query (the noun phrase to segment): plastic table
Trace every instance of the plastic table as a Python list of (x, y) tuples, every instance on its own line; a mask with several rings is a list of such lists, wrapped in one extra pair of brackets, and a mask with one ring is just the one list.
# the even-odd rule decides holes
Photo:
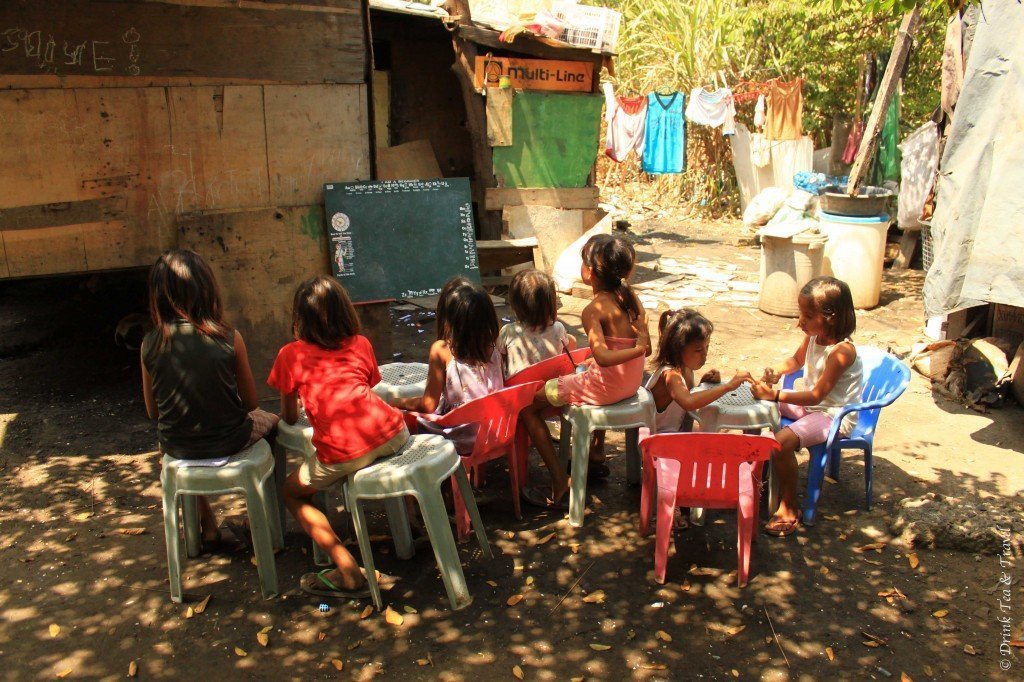
[(381, 365), (379, 369), (382, 377), (381, 382), (373, 387), (373, 392), (389, 403), (397, 399), (412, 398), (422, 396), (426, 385), (428, 368), (427, 363), (405, 363), (398, 362)]

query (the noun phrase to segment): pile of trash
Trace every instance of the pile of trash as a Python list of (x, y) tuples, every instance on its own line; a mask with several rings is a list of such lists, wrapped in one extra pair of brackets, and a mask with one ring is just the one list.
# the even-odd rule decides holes
[(1014, 357), (1015, 345), (1005, 339), (994, 337), (977, 339), (963, 338), (915, 345), (907, 362), (918, 372), (931, 380), (933, 390), (954, 401), (981, 412), (986, 412), (990, 408), (1001, 407), (1010, 395), (1013, 375), (1010, 359)]

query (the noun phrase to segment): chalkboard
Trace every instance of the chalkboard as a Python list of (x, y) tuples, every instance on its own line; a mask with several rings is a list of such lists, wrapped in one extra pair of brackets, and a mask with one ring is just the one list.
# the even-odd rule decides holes
[(433, 180), (405, 180), (325, 184), (325, 207), (333, 272), (355, 302), (413, 298), (438, 294), (445, 281), (456, 275), (462, 275), (476, 282), (480, 280), (469, 180), (465, 178), (446, 178)]

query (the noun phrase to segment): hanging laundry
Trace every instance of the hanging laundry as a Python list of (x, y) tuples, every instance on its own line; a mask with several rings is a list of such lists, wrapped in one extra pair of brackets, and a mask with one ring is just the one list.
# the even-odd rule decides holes
[(767, 102), (768, 108), (767, 112), (766, 133), (769, 140), (790, 140), (799, 139), (802, 135), (802, 111), (803, 107), (802, 88), (804, 81), (801, 77), (788, 82), (784, 82), (778, 79), (769, 82)]
[(656, 92), (648, 94), (647, 115), (642, 167), (645, 172), (653, 174), (680, 173), (685, 170), (686, 162), (684, 109), (685, 97), (680, 91), (665, 96)]
[(768, 166), (771, 162), (771, 142), (761, 133), (753, 133), (750, 137), (750, 153), (752, 162), (756, 167), (761, 168)]
[(763, 128), (765, 124), (766, 120), (765, 112), (766, 106), (765, 98), (763, 94), (759, 94), (755, 105), (753, 122), (756, 128)]
[(918, 228), (922, 226), (920, 218), (926, 199), (932, 187), (939, 159), (937, 125), (932, 121), (928, 121), (905, 139), (899, 146), (902, 155), (900, 188), (898, 198), (898, 225), (902, 228)]
[(647, 111), (647, 98), (643, 96), (631, 97), (615, 97), (611, 83), (603, 83), (606, 107), (605, 118), (607, 124), (605, 153), (610, 158), (620, 163), (626, 160), (630, 151), (635, 151), (638, 156), (643, 156)]
[(863, 135), (865, 129), (865, 125), (863, 121), (857, 121), (852, 124), (841, 159), (843, 163), (849, 165), (854, 163)]
[(735, 135), (735, 118), (736, 112), (732, 92), (729, 88), (721, 88), (710, 92), (698, 86), (691, 91), (685, 113), (688, 120), (694, 123), (715, 127), (721, 126), (723, 135)]
[(893, 95), (885, 114), (878, 140), (878, 145), (871, 169), (870, 178), (871, 184), (879, 186), (886, 181), (899, 182), (900, 174), (899, 125), (901, 106), (899, 88)]

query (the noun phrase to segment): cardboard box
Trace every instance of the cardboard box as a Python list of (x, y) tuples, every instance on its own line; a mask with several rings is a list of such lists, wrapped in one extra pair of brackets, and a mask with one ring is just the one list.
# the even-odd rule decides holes
[(1024, 308), (1000, 304), (993, 304), (990, 321), (991, 335), (1009, 340), (1015, 346), (1024, 341)]

